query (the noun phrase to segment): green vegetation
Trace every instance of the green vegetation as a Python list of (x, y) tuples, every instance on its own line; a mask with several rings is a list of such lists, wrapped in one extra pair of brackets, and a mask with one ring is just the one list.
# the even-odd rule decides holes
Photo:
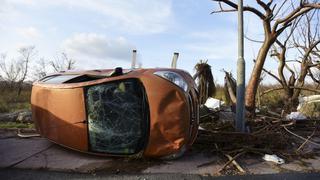
[(0, 122), (0, 129), (16, 128), (34, 128), (34, 124), (30, 123), (25, 123), (9, 122)]
[(28, 88), (24, 88), (19, 96), (17, 95), (18, 93), (16, 90), (1, 88), (0, 103), (0, 113), (12, 112), (23, 109), (30, 109), (30, 105), (31, 89), (29, 86)]

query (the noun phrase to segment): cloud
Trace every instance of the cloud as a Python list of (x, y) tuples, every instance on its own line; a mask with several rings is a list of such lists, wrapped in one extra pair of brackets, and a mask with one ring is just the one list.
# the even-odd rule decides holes
[(30, 26), (29, 27), (25, 27), (19, 28), (16, 29), (19, 34), (25, 38), (27, 38), (32, 39), (37, 38), (41, 36), (40, 32), (34, 27)]
[(120, 26), (122, 30), (128, 31), (132, 31), (134, 33), (157, 33), (165, 31), (169, 26), (172, 21), (172, 16), (171, 1), (167, 0), (157, 1), (159, 0), (141, 0), (119, 1), (115, 1), (111, 0), (109, 1), (103, 1), (103, 3), (100, 1), (91, 1), (83, 8), (87, 8), (93, 11), (95, 11), (112, 18), (113, 22), (116, 26)]
[(237, 40), (236, 31), (234, 31), (226, 29), (214, 29), (216, 30), (204, 31), (197, 31), (191, 32), (186, 36), (188, 37), (190, 41), (186, 44), (186, 48), (189, 50), (198, 54), (202, 54), (206, 56), (206, 58), (214, 60), (230, 60), (235, 59), (234, 55), (236, 54), (236, 50), (237, 44), (235, 43)]
[(19, 14), (19, 13), (14, 7), (12, 3), (8, 0), (1, 0), (0, 5), (0, 30), (7, 29), (9, 28), (7, 27), (10, 21), (11, 20), (16, 18)]
[(0, 6), (0, 15), (4, 13), (8, 10), (8, 2), (5, 0), (1, 3), (3, 4)]
[(119, 1), (109, 0), (60, 0), (51, 1), (33, 0), (10, 0), (9, 2), (12, 4), (30, 6), (43, 8), (46, 7), (58, 6), (71, 9), (78, 8), (90, 11), (90, 13), (96, 13), (100, 14), (104, 16), (104, 21), (100, 23), (102, 27), (103, 26), (117, 28), (121, 29), (123, 31), (134, 33), (157, 33), (162, 32), (168, 29), (173, 20), (171, 0), (123, 0)]
[(126, 39), (122, 37), (112, 38), (108, 38), (104, 35), (92, 33), (77, 33), (72, 36), (64, 41), (62, 46), (65, 51), (72, 56), (90, 59), (95, 58), (93, 59), (110, 60), (131, 61), (131, 52), (134, 47), (131, 43), (129, 43)]

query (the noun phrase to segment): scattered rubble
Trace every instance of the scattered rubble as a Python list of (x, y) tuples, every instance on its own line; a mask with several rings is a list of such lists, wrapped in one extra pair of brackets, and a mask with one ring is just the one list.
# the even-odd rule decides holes
[(23, 111), (19, 113), (16, 119), (17, 122), (25, 123), (29, 123), (32, 122), (32, 112), (30, 111)]

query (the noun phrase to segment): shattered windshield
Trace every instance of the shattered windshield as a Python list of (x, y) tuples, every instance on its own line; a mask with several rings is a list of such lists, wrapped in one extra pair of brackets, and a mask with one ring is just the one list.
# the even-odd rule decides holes
[(92, 86), (87, 88), (86, 95), (86, 100), (88, 120), (90, 147), (91, 151), (115, 154), (133, 154), (140, 150), (143, 143), (143, 138), (145, 137), (147, 120), (147, 112), (145, 108), (145, 101), (143, 89), (141, 83), (135, 79), (127, 80)]

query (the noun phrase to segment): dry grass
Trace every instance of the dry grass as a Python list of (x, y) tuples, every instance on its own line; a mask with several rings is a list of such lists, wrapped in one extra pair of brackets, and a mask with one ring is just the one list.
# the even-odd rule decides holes
[(225, 102), (226, 102), (226, 99), (224, 91), (224, 87), (220, 85), (216, 85), (216, 90), (214, 98), (221, 100)]
[[(257, 107), (262, 107), (261, 111), (262, 110), (270, 110), (276, 112), (281, 113), (282, 107), (283, 109), (285, 99), (284, 98), (285, 94), (284, 94), (283, 90), (275, 90), (277, 91), (272, 91), (261, 96), (260, 97), (260, 101), (258, 100), (258, 96), (257, 94), (256, 104), (257, 102)], [(313, 103), (306, 106), (301, 110), (305, 114), (310, 117), (320, 117), (320, 104)], [(220, 85), (216, 85), (216, 93), (214, 97), (215, 98), (223, 101), (226, 102), (226, 98), (224, 92), (224, 87)], [(282, 87), (280, 85), (276, 85), (270, 84), (272, 85), (261, 85), (259, 90), (260, 90), (259, 94), (261, 94), (265, 91), (272, 89), (278, 88)], [(305, 96), (314, 95), (318, 93), (308, 91), (306, 90), (302, 90), (301, 92), (301, 96)], [(312, 84), (308, 84), (303, 87), (305, 87), (311, 89), (317, 89), (316, 85)]]
[[(267, 109), (274, 110), (281, 109), (284, 105), (284, 101), (285, 101), (284, 97), (285, 95), (283, 91), (284, 90), (276, 90), (278, 91), (273, 91), (269, 93), (265, 94), (260, 98), (261, 102), (261, 104), (259, 105), (264, 106), (269, 108)], [(264, 85), (260, 86), (260, 91), (261, 95), (264, 91), (270, 90), (268, 89), (273, 89), (281, 87), (280, 85)], [(305, 96), (314, 95), (318, 93), (308, 91), (306, 90), (302, 90), (301, 92), (301, 96)], [(308, 84), (304, 86), (304, 87), (312, 89), (316, 89), (317, 88), (315, 85), (311, 84)]]
[[(284, 100), (283, 98), (285, 94), (284, 94), (283, 90), (276, 90), (278, 91), (273, 91), (271, 92), (260, 96), (260, 106), (264, 106), (269, 107), (267, 108), (271, 110), (275, 110), (278, 108), (282, 108), (284, 105)], [(265, 91), (272, 89), (278, 88), (281, 86), (275, 85), (268, 85), (266, 86), (260, 86), (259, 93), (261, 94)], [(258, 104), (258, 101), (257, 102)]]
[[(261, 104), (262, 106), (266, 106), (269, 108), (273, 109), (278, 108), (282, 108), (283, 106), (283, 101), (282, 97), (284, 97), (284, 94), (282, 90), (276, 90), (278, 91), (273, 91), (262, 96), (261, 100)], [(216, 88), (216, 93), (214, 97), (215, 98), (226, 102), (225, 92), (224, 91), (224, 87), (220, 85), (217, 85)], [(273, 85), (268, 85), (266, 86), (261, 86), (260, 90), (260, 94), (261, 93), (270, 89), (277, 88), (281, 86)], [(304, 91), (301, 92), (306, 95), (312, 94), (312, 93)], [(257, 101), (258, 103), (258, 100)]]

